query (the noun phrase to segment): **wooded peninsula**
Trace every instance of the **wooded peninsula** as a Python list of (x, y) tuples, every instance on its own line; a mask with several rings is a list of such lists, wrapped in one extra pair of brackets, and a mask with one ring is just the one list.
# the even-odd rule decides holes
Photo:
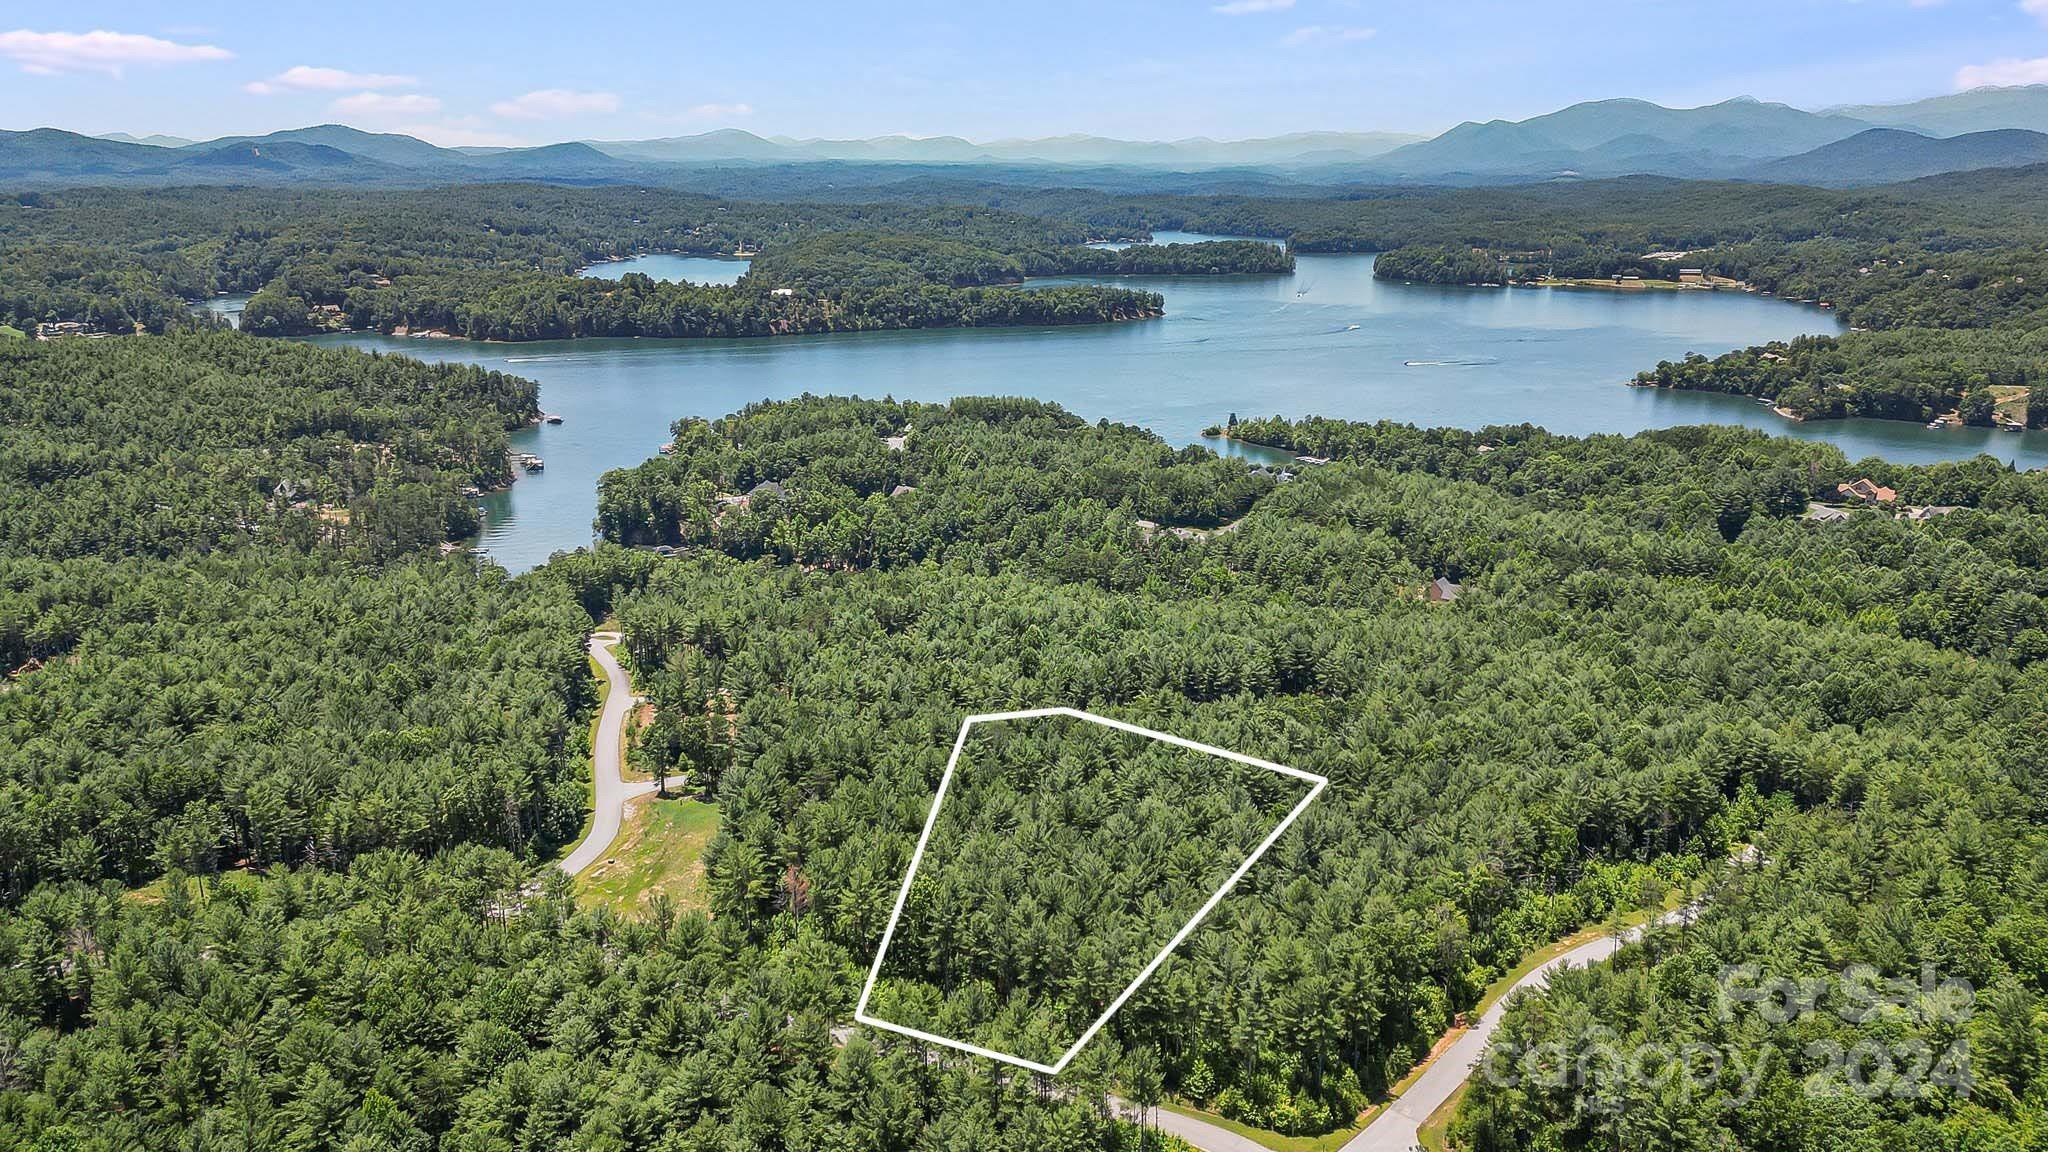
[[(1645, 367), (1637, 383), (1748, 394), (1802, 419), (1850, 416), (2048, 427), (2048, 357), (2038, 336), (2048, 322), (2048, 217), (2025, 170), (1993, 169), (1854, 191), (1649, 178), (1487, 189), (1389, 189), (1344, 198), (1150, 195), (928, 180), (909, 181), (876, 203), (730, 201), (675, 190), (491, 185), (426, 191), (78, 190), (0, 195), (0, 323), (24, 332), (66, 321), (100, 333), (160, 332), (200, 324), (188, 304), (219, 293), (251, 293), (241, 323), (255, 335), (292, 335), (337, 328), (519, 341), (603, 336), (738, 337), (930, 327), (1090, 324), (1158, 316), (1164, 305), (1157, 293), (1097, 283), (1023, 287), (1028, 277), (1268, 274), (1291, 270), (1294, 252), (1378, 251), (1377, 276), (1430, 283), (1501, 285), (1537, 278), (1675, 283), (1688, 274), (1830, 308), (1854, 328), (1847, 334)], [(664, 283), (633, 274), (611, 282), (576, 275), (590, 263), (643, 253), (753, 254), (753, 265), (734, 287)], [(1084, 243), (1104, 236), (1142, 239), (1162, 228), (1276, 239), (1102, 248)]]

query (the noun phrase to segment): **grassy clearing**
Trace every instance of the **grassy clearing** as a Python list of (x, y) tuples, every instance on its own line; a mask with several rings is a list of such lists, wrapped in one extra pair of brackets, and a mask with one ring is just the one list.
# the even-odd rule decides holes
[[(1363, 1121), (1350, 1127), (1317, 1136), (1291, 1137), (1267, 1131), (1224, 1118), (1217, 1114), (1177, 1102), (1168, 1102), (1160, 1106), (1166, 1110), (1225, 1129), (1277, 1152), (1336, 1152), (1362, 1129)], [(1375, 1109), (1366, 1114), (1368, 1118), (1377, 1113)]]
[(1688, 289), (1699, 290), (1689, 285), (1683, 285), (1675, 281), (1649, 280), (1615, 281), (1609, 278), (1543, 278), (1539, 282), (1542, 286), (1555, 287), (1603, 289), (1617, 291), (1648, 291)]
[(1997, 401), (1996, 411), (1999, 418), (2024, 423), (2026, 419), (2030, 393), (2031, 389), (2027, 386), (2005, 385), (1991, 385), (1990, 389)]
[(1448, 1128), (1467, 1092), (1467, 1085), (1461, 1085), (1419, 1126), (1417, 1135), (1421, 1148), (1428, 1152), (1451, 1152), (1451, 1145), (1448, 1138)]
[(703, 854), (719, 827), (717, 806), (694, 800), (649, 797), (634, 802), (610, 852), (575, 878), (578, 898), (582, 904), (607, 906), (623, 915), (641, 912), (657, 893), (667, 894), (679, 911), (697, 910), (709, 907)]
[[(209, 876), (185, 876), (183, 884), (184, 895), (189, 900), (202, 904), (210, 898), (210, 894), (225, 886), (233, 887), (251, 880), (259, 874), (247, 868), (232, 868)], [(124, 900), (134, 905), (155, 906), (170, 898), (174, 891), (167, 876), (161, 876), (145, 884), (127, 890), (121, 895)]]
[[(622, 727), (621, 742), (620, 776), (623, 780), (635, 782), (651, 781), (655, 778), (649, 771), (635, 765), (631, 752), (638, 742), (639, 735), (653, 721), (654, 709), (652, 703), (640, 703), (630, 709)], [(666, 786), (670, 788), (679, 787), (684, 777), (682, 773), (672, 772), (666, 777)]]
[(0, 324), (0, 339), (26, 339), (26, 332), (9, 325)]
[(127, 890), (123, 895), (127, 901), (140, 905), (154, 905), (162, 903), (169, 894), (168, 877), (160, 877), (143, 885)]

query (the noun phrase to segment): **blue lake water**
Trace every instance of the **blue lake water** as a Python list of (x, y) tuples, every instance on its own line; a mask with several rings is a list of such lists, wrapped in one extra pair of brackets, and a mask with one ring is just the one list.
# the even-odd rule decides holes
[[(1172, 230), (1159, 230), (1152, 233), (1151, 245), (1169, 245), (1231, 240), (1257, 240), (1277, 245), (1284, 243), (1279, 238), (1224, 234), (1206, 234)], [(1141, 243), (1134, 241), (1103, 241), (1090, 244), (1090, 247), (1108, 250), (1121, 250)]]
[(192, 305), (193, 311), (221, 318), (231, 327), (238, 328), (245, 305), (250, 298), (250, 293), (219, 295), (202, 300)]
[(1304, 255), (1291, 276), (1128, 278), (1113, 282), (1163, 293), (1168, 315), (1155, 320), (1089, 327), (913, 331), (767, 339), (684, 341), (632, 339), (496, 344), (352, 334), (316, 338), (319, 342), (492, 367), (539, 380), (543, 407), (566, 421), (516, 434), (517, 448), (544, 456), (547, 469), (484, 499), (488, 522), (480, 544), (515, 572), (540, 563), (553, 551), (591, 543), (597, 478), (655, 455), (677, 416), (719, 416), (754, 401), (813, 392), (938, 401), (965, 394), (1018, 394), (1053, 400), (1084, 416), (1143, 424), (1175, 444), (1199, 443), (1199, 430), (1235, 414), (1337, 417), (1465, 427), (1530, 422), (1567, 434), (1622, 433), (1690, 423), (1734, 423), (1837, 444), (1853, 459), (1873, 455), (1911, 463), (1962, 458), (1984, 451), (2031, 466), (2048, 465), (2048, 433), (1926, 429), (1919, 424), (1883, 421), (1786, 422), (1747, 398), (1623, 387), (1635, 371), (1694, 350), (1709, 355), (1773, 339), (1841, 330), (1831, 313), (1744, 293), (1445, 288), (1376, 281), (1370, 255)]
[(658, 281), (694, 283), (704, 285), (733, 285), (748, 271), (751, 261), (743, 258), (665, 254), (644, 254), (635, 257), (597, 264), (583, 270), (581, 275), (598, 279), (617, 280), (630, 273), (645, 274)]

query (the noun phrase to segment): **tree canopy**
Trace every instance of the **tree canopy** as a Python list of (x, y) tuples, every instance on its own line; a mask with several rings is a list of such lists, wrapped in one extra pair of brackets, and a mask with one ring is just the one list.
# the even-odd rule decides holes
[[(1787, 1062), (1738, 1106), (1643, 1093), (1636, 1078), (1486, 1081), (1474, 1089), (1460, 1129), (1474, 1147), (2025, 1147), (2043, 1125), (2042, 795), (2048, 794), (2048, 495), (2043, 478), (1988, 460), (1927, 467), (1848, 462), (1832, 447), (1720, 427), (1572, 439), (1524, 427), (1466, 431), (1320, 420), (1239, 422), (1236, 435), (1323, 458), (1289, 477), (1022, 399), (927, 405), (813, 396), (678, 426), (672, 454), (605, 479), (605, 542), (518, 578), (443, 549), (445, 515), (382, 534), (368, 503), (389, 470), (456, 497), (532, 397), (511, 379), (218, 334), (0, 349), (8, 383), (0, 639), (12, 667), (0, 691), (0, 1145), (38, 1149), (882, 1150), (1172, 1148), (1112, 1113), (1109, 1096), (1179, 1095), (1246, 1123), (1302, 1134), (1345, 1125), (1535, 946), (1707, 884), (1701, 916), (1511, 1009), (1503, 1050), (1548, 1052), (1636, 1039), (1772, 1050)], [(1061, 703), (1329, 776), (1332, 786), (1055, 1083), (846, 1023), (963, 715)], [(710, 913), (580, 911), (548, 860), (581, 821), (594, 693), (582, 640), (609, 618), (653, 713), (637, 750), (721, 810), (705, 863)], [(934, 873), (1027, 938), (1062, 939), (1101, 891), (1126, 902), (1177, 858), (1163, 842), (1238, 832), (1201, 790), (1118, 823), (1117, 773), (1078, 758), (1053, 794), (1100, 825), (1027, 803), (1050, 748), (1021, 753), (975, 788), (999, 820), (976, 833), (1057, 847), (1076, 867), (1026, 888), (1015, 856)], [(1899, 980), (1930, 968), (1980, 991), (1969, 1019), (1716, 1016), (1701, 1006), (1729, 961), (1804, 981), (1857, 964)], [(1973, 1088), (1867, 1096), (1826, 1090), (1831, 1050), (1879, 1043), (1898, 1060), (1967, 1037)], [(1828, 523), (1800, 518), (1808, 499), (1862, 476), (1954, 513), (1920, 521), (1877, 507)], [(951, 966), (938, 983), (994, 986), (1017, 956), (993, 933), (956, 949), (934, 936), (988, 921), (917, 921)], [(135, 491), (180, 513), (126, 523), (121, 538), (11, 525), (90, 523), (85, 491)], [(1081, 1006), (1109, 983), (1092, 953), (1051, 948), (1053, 986)], [(282, 459), (349, 518), (271, 510)], [(96, 416), (44, 382), (74, 377), (113, 411)], [(1425, 598), (1433, 578), (1463, 585), (1454, 603)]]

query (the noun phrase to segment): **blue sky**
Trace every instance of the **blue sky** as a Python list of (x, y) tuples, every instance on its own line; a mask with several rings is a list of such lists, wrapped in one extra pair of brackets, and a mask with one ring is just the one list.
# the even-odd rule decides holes
[(734, 126), (767, 135), (955, 134), (977, 139), (1081, 132), (1137, 138), (1242, 137), (1312, 129), (1438, 131), (1464, 119), (1520, 118), (1584, 99), (1631, 95), (1686, 106), (1745, 94), (1805, 106), (1916, 98), (1987, 82), (2048, 82), (2048, 0), (1558, 0), (1554, 2), (1307, 0), (916, 2), (636, 3), (528, 6), (435, 2), (254, 5), (239, 3), (42, 5), (0, 18), (0, 126), (210, 136), (337, 121), (459, 145), (666, 136)]

